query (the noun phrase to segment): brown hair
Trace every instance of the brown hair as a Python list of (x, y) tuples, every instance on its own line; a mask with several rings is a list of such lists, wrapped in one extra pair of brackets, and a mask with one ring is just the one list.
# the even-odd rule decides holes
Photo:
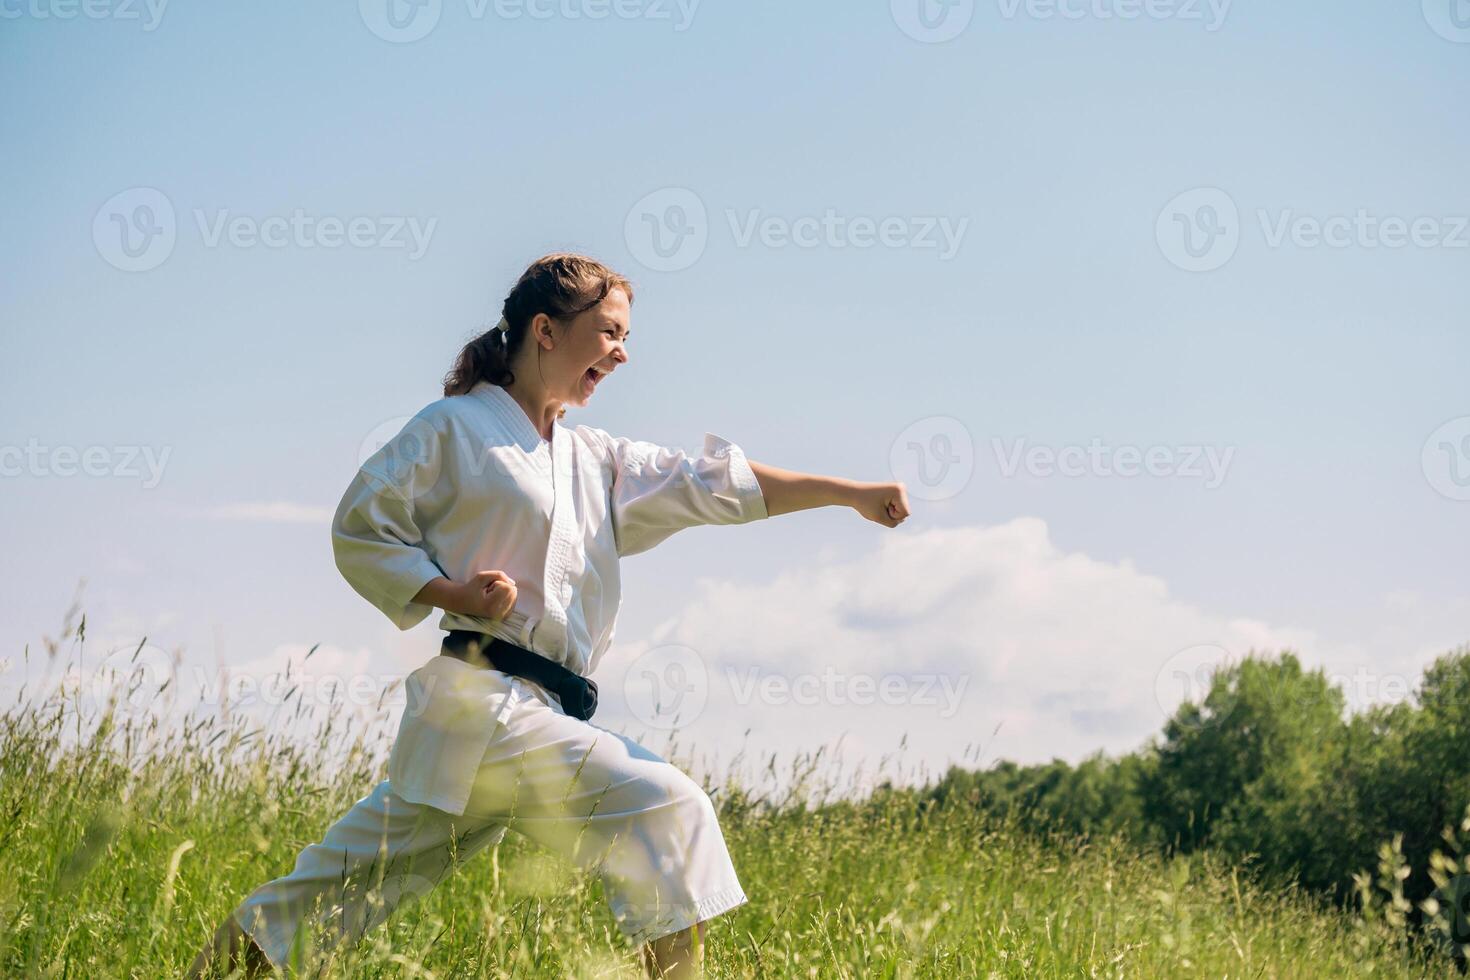
[(540, 312), (556, 320), (567, 320), (597, 305), (613, 288), (622, 288), (632, 304), (633, 289), (629, 280), (598, 261), (576, 253), (551, 253), (534, 261), (520, 277), (505, 299), (502, 308), (502, 316), (508, 324), (507, 331), (487, 330), (464, 346), (444, 381), (444, 396), (465, 394), (481, 380), (503, 387), (515, 382), (509, 365), (525, 341), (531, 320)]

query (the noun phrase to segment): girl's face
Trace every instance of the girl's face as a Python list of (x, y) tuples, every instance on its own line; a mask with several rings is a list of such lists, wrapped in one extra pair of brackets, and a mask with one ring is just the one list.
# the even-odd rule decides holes
[(606, 375), (628, 361), (626, 346), (631, 305), (624, 290), (614, 287), (598, 305), (576, 316), (564, 331), (555, 334), (557, 342), (553, 350), (543, 353), (542, 365), (551, 396), (565, 403), (585, 406)]

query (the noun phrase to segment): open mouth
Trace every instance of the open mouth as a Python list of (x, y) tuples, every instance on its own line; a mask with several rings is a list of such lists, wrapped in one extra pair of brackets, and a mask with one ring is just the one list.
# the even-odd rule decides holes
[(604, 377), (604, 373), (599, 371), (596, 367), (591, 367), (583, 374), (582, 383), (585, 391), (589, 393), (593, 391), (600, 380)]

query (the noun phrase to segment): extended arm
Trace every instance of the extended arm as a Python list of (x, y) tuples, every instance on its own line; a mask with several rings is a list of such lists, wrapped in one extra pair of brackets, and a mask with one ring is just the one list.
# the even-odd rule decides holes
[(867, 519), (892, 527), (902, 522), (909, 514), (906, 490), (902, 483), (873, 483), (792, 471), (748, 460), (760, 486), (769, 516), (829, 505), (851, 506)]

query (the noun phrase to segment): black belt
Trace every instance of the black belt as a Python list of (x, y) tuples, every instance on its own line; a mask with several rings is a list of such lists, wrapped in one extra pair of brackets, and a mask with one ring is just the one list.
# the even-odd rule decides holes
[(566, 667), (539, 654), (494, 636), (476, 631), (450, 630), (443, 641), (441, 652), (476, 666), (492, 668), (539, 684), (557, 696), (564, 711), (570, 716), (585, 720), (591, 717), (597, 707), (597, 684), (590, 679), (577, 674)]

